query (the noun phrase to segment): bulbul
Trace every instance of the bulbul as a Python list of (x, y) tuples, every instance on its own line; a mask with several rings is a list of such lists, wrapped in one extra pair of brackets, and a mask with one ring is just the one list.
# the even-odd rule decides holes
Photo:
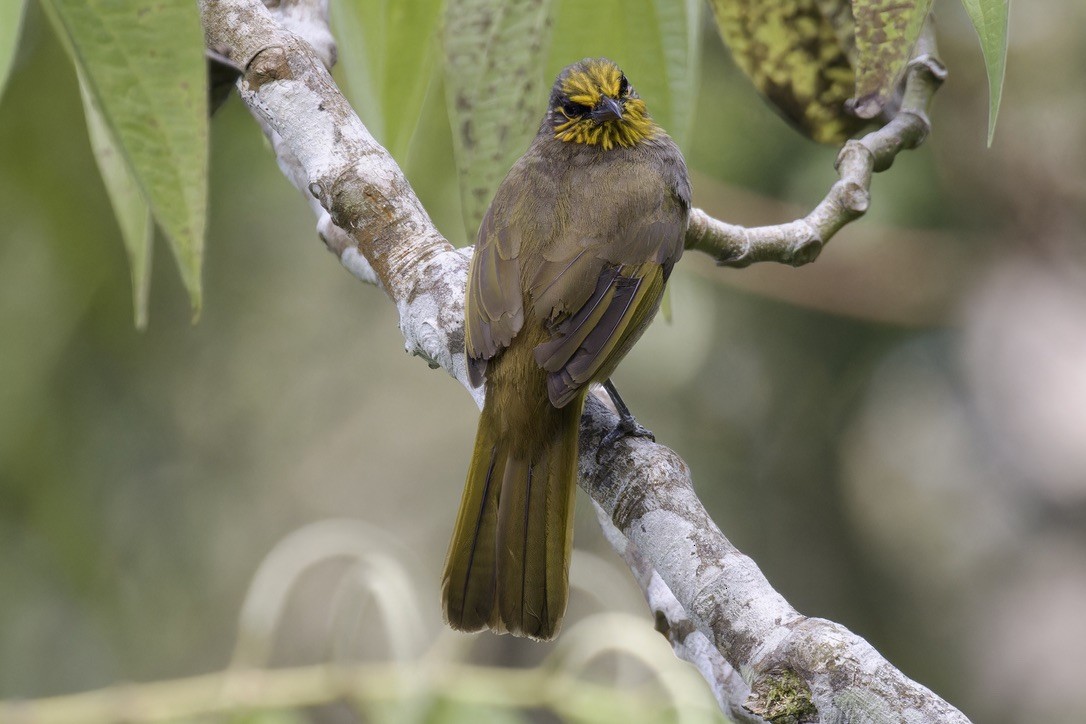
[(676, 144), (648, 115), (646, 106), (614, 62), (602, 58), (583, 60), (564, 69), (553, 86), (546, 115), (532, 144), (504, 178), (482, 221), (470, 267), (466, 298), (466, 351), (471, 382), (487, 389), (465, 487), (441, 582), (444, 614), (449, 625), (461, 631), (490, 630), (545, 640), (555, 637), (566, 607), (578, 452), (579, 420), (590, 383), (605, 382), (656, 314), (671, 269), (683, 251), (691, 197), (685, 162)]

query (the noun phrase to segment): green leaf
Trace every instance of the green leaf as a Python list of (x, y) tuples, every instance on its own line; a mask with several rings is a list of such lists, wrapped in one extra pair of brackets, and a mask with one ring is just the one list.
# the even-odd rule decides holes
[(513, 163), (525, 150), (545, 111), (548, 93), (543, 84), (542, 71), (550, 38), (549, 12), (551, 0), (509, 0), (500, 4), (484, 0), (449, 0), (446, 8), (444, 37), (446, 102), (453, 132), (454, 150), (460, 183), (463, 217), (469, 238), (474, 238), (486, 208), (501, 180)]
[(339, 70), (343, 73), (346, 95), (373, 135), (400, 161), (404, 159), (417, 124), (436, 56), (433, 39), (440, 20), (443, 0), (338, 0), (331, 4), (331, 17), (339, 51)]
[(553, 79), (566, 66), (585, 57), (608, 57), (620, 66), (645, 102), (652, 116), (681, 145), (685, 144), (693, 120), (693, 107), (697, 85), (701, 2), (696, 0), (597, 0), (593, 2), (578, 0), (559, 0), (555, 12), (555, 27), (547, 68), (547, 79)]
[(43, 0), (80, 71), (110, 133), (172, 249), (197, 316), (201, 305), (200, 278), (206, 220), (208, 148), (207, 85), (202, 33), (197, 5), (190, 0)]
[(660, 312), (661, 316), (666, 323), (670, 325), (673, 321), (673, 305), (671, 297), (671, 287), (665, 287), (661, 300), (661, 305)]
[(115, 214), (129, 259), (132, 282), (135, 325), (140, 330), (146, 329), (152, 254), (153, 226), (149, 208), (110, 131), (84, 81), (80, 77), (80, 88), (92, 149)]
[(989, 82), (989, 111), (987, 144), (991, 146), (1000, 105), (1005, 72), (1006, 57), (1008, 44), (1008, 28), (1009, 0), (962, 0), (980, 40)]
[(737, 65), (751, 80), (760, 93), (803, 133), (819, 143), (838, 144), (860, 130), (866, 122), (847, 112), (846, 103), (854, 95), (855, 79), (851, 58), (855, 55), (853, 23), (848, 0), (799, 0), (783, 3), (778, 0), (710, 0), (720, 35), (731, 51)]
[(15, 58), (25, 2), (24, 0), (4, 0), (0, 5), (0, 97), (2, 97), (3, 91)]
[(857, 60), (854, 112), (862, 118), (875, 118), (894, 95), (897, 84), (904, 72), (926, 17), (930, 11), (933, 0), (852, 0), (852, 9), (855, 20), (855, 28)]

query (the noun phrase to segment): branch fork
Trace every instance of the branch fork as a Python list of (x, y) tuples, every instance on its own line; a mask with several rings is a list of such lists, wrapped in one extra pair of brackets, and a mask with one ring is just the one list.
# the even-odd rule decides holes
[(870, 204), (870, 186), (873, 173), (888, 169), (899, 152), (919, 146), (931, 131), (927, 110), (934, 93), (946, 78), (946, 69), (934, 54), (934, 33), (929, 19), (917, 45), (917, 56), (908, 64), (900, 109), (885, 125), (859, 139), (845, 142), (834, 164), (840, 177), (822, 201), (806, 217), (784, 224), (751, 228), (724, 223), (697, 208), (693, 209), (685, 247), (710, 254), (720, 266), (742, 268), (756, 262), (770, 261), (800, 266), (814, 261), (828, 242), (842, 227), (866, 213)]

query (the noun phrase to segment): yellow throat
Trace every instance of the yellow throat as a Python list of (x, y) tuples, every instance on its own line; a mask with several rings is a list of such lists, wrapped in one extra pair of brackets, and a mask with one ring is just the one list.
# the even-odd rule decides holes
[(646, 105), (629, 84), (621, 70), (611, 61), (604, 59), (589, 59), (572, 66), (568, 74), (561, 82), (561, 96), (556, 98), (551, 111), (555, 137), (561, 141), (602, 147), (605, 151), (615, 147), (629, 148), (656, 135), (659, 129), (648, 115)]

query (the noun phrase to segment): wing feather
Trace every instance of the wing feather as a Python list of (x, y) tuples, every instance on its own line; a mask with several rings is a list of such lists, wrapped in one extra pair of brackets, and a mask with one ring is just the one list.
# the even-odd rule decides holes
[(593, 306), (588, 304), (569, 319), (564, 331), (556, 330), (552, 338), (536, 347), (536, 359), (548, 372), (548, 394), (552, 404), (559, 407), (569, 403), (581, 389), (593, 381), (601, 381), (606, 378), (643, 331), (649, 318), (656, 312), (663, 292), (664, 268), (654, 263), (647, 263), (636, 267), (620, 267), (609, 277), (601, 277), (601, 288), (597, 291), (601, 302), (595, 305), (589, 314), (580, 313)]
[(519, 237), (514, 229), (497, 221), (493, 203), (485, 215), (469, 269), (467, 292), (465, 302), (465, 340), (470, 381), (477, 387), (482, 384), (487, 361), (509, 345), (524, 323), (523, 297), (520, 284), (519, 249)]
[(569, 403), (588, 383), (605, 380), (642, 332), (658, 308), (667, 276), (682, 252), (686, 226), (687, 198), (680, 193), (670, 191), (662, 184), (637, 183), (637, 179), (623, 179), (626, 204), (621, 208), (602, 210), (590, 207), (584, 214), (597, 213), (598, 219), (583, 214), (565, 228), (582, 231), (603, 228), (615, 228), (615, 234), (606, 238), (567, 236), (552, 243), (538, 266), (526, 275), (532, 314), (547, 322), (548, 338), (534, 349), (536, 362), (548, 373), (548, 394), (552, 404), (559, 407)]

